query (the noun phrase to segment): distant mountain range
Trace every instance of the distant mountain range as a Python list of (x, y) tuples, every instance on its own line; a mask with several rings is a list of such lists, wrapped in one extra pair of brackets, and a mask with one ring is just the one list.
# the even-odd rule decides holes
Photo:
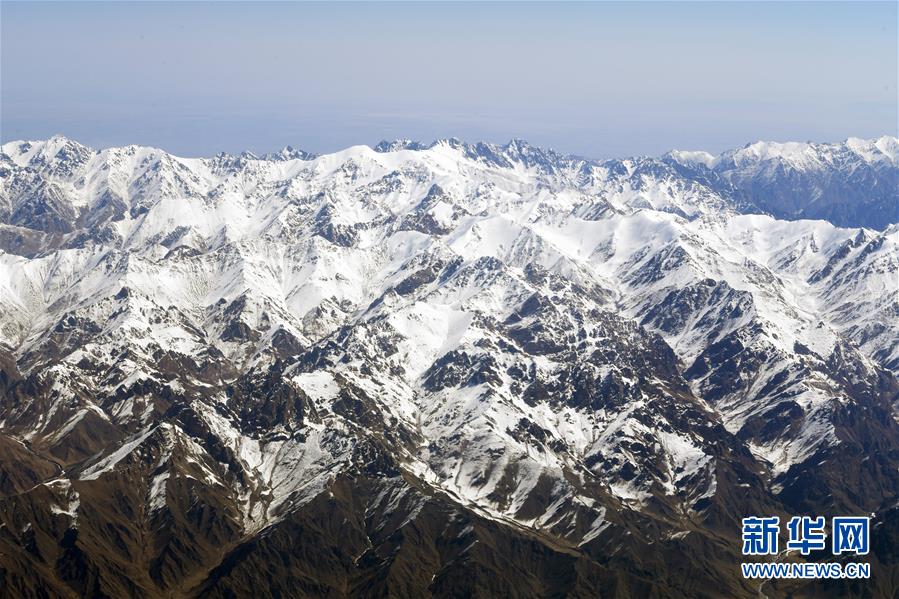
[[(274, 154), (183, 158), (139, 145), (95, 151), (61, 136), (42, 141), (6, 143), (0, 156), (0, 587), (9, 596), (399, 596), (761, 597), (895, 596), (899, 589), (899, 140), (893, 137), (828, 144), (758, 142), (720, 155), (676, 150), (660, 157), (591, 161), (512, 141), (505, 145), (442, 140), (429, 144), (400, 140), (318, 156), (290, 148)], [(750, 515), (858, 515), (873, 514), (872, 578), (862, 590), (850, 581), (765, 583), (740, 578), (740, 518)]]

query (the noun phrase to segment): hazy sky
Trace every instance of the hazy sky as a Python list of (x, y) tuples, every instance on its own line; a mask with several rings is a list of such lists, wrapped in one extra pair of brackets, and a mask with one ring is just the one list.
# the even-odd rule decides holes
[(523, 3), (188, 3), (184, 2), (20, 3), (0, 1), (0, 137), (3, 141), (63, 134), (96, 147), (133, 143), (158, 146), (183, 155), (272, 150), (288, 145), (319, 152), (402, 137), (424, 140), (446, 137), (503, 142), (513, 137), (591, 157), (660, 153), (672, 148), (719, 150), (758, 139), (826, 141), (897, 133), (897, 3), (878, 3)]

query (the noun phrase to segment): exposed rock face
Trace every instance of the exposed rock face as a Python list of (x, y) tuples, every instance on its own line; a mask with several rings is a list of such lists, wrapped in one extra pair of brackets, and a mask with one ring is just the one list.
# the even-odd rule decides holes
[[(0, 588), (10, 596), (463, 596), (758, 597), (759, 585), (739, 578), (742, 516), (875, 514), (872, 557), (875, 595), (896, 595), (897, 502), (899, 498), (899, 297), (899, 229), (876, 205), (895, 201), (896, 143), (892, 138), (827, 146), (755, 145), (717, 157), (675, 152), (662, 158), (591, 162), (528, 146), (400, 141), (318, 157), (289, 148), (273, 155), (184, 159), (137, 146), (95, 151), (63, 138), (5, 144), (0, 162)], [(765, 586), (765, 594), (861, 596), (860, 588), (834, 582)], [(878, 228), (844, 228), (803, 215)], [(840, 195), (848, 186), (866, 195), (864, 201)]]

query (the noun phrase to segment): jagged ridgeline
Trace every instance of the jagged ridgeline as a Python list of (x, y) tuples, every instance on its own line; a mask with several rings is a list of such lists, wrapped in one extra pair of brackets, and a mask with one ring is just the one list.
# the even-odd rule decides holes
[(318, 156), (289, 148), (277, 154), (182, 158), (137, 145), (96, 151), (58, 136), (46, 141), (7, 143), (0, 161), (0, 595), (19, 597), (449, 596), (758, 597), (758, 583), (740, 578), (740, 519), (748, 515), (873, 515), (871, 580), (857, 587), (838, 581), (764, 585), (767, 596), (896, 596), (899, 542), (899, 333), (897, 193), (899, 145), (894, 137), (829, 144), (757, 143), (718, 155), (677, 151), (659, 158), (589, 161), (514, 142), (504, 145), (399, 141)]

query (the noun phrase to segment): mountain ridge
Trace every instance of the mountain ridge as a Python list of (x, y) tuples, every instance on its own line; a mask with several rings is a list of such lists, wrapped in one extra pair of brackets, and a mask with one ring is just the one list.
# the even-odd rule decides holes
[[(283, 594), (503, 594), (556, 592), (587, 596), (597, 587), (611, 595), (703, 596), (702, 586), (749, 597), (757, 591), (737, 576), (739, 519), (746, 514), (873, 513), (889, 528), (899, 490), (899, 320), (897, 232), (748, 213), (758, 199), (735, 192), (738, 184), (671, 159), (584, 161), (514, 142), (503, 146), (446, 141), (430, 147), (379, 152), (364, 145), (317, 157), (298, 151), (260, 157), (180, 158), (139, 145), (95, 151), (60, 137), (41, 145), (3, 144), (0, 166), (0, 451), (17, 457), (0, 471), (3, 584), (20, 593), (228, 596), (255, 587), (266, 567)], [(888, 586), (890, 566), (885, 557), (875, 576)], [(886, 187), (893, 172), (876, 170), (877, 183)], [(304, 549), (290, 541), (298, 535), (316, 540)], [(701, 557), (678, 567), (684, 550)]]
[[(514, 163), (543, 169), (550, 173), (555, 169), (606, 164), (619, 169), (628, 164), (640, 164), (647, 168), (675, 167), (678, 176), (707, 186), (742, 212), (762, 213), (791, 220), (806, 218), (827, 220), (842, 226), (865, 226), (881, 230), (899, 218), (892, 193), (899, 184), (899, 139), (885, 135), (878, 138), (864, 139), (850, 137), (841, 142), (830, 143), (758, 141), (715, 155), (702, 151), (672, 150), (657, 157), (641, 156), (618, 159), (594, 160), (534, 146), (521, 139), (513, 139), (503, 145), (483, 142), (470, 143), (454, 138), (440, 138), (428, 144), (406, 139), (380, 142), (370, 149), (380, 153), (403, 151), (425, 151), (444, 146), (461, 151), (467, 156), (505, 167)], [(104, 152), (91, 149), (58, 134), (46, 142), (12, 141), (4, 144), (4, 153), (29, 160), (32, 153), (14, 150), (36, 144), (42, 155), (48, 145), (54, 154), (67, 146), (77, 154)], [(257, 156), (249, 152), (233, 155), (222, 153), (215, 158), (220, 161), (261, 160), (265, 161), (296, 160), (313, 160), (321, 156), (288, 146), (280, 151)], [(143, 149), (172, 156), (157, 148)]]

